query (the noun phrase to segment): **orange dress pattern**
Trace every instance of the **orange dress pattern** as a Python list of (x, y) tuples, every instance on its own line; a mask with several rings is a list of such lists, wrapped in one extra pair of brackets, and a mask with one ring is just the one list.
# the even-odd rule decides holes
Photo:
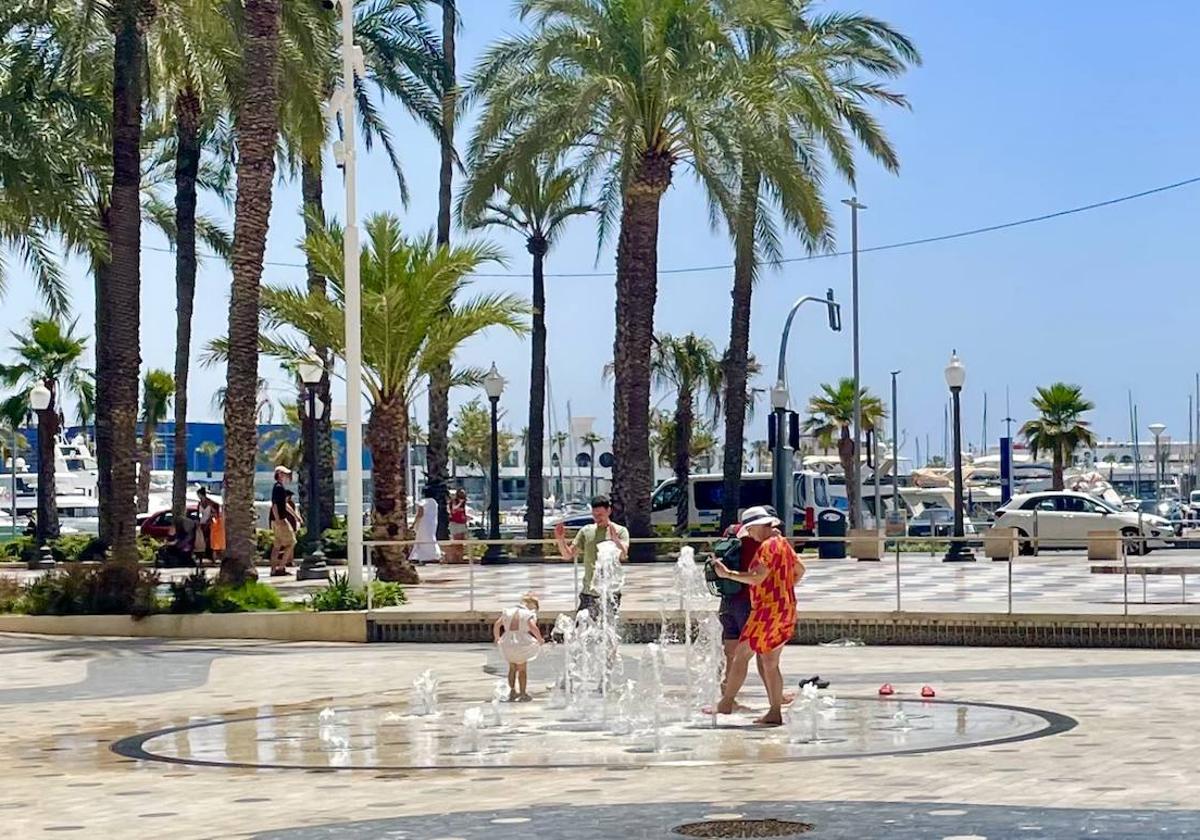
[(762, 564), (767, 566), (768, 574), (761, 584), (750, 588), (751, 612), (741, 637), (757, 655), (767, 653), (788, 642), (795, 635), (796, 605), (794, 588), (796, 581), (796, 555), (789, 541), (782, 536), (776, 536), (762, 543), (755, 555), (752, 567)]

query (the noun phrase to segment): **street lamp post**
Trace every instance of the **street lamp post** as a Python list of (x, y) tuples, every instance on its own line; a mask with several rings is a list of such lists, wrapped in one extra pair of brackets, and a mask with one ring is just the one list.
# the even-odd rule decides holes
[(490, 426), (490, 487), (489, 510), (489, 544), (482, 558), (483, 564), (497, 564), (507, 562), (500, 545), (500, 499), (498, 432), (498, 404), (506, 382), (493, 364), (482, 382), (491, 407)]
[(785, 382), (781, 378), (771, 390), (771, 402), (775, 420), (775, 433), (772, 457), (772, 476), (773, 502), (777, 514), (784, 522), (784, 533), (790, 535), (792, 531), (791, 481), (792, 459), (787, 454), (787, 422), (789, 395)]
[(1161, 454), (1161, 437), (1167, 426), (1161, 423), (1151, 423), (1148, 428), (1154, 436), (1154, 449), (1155, 467), (1154, 471), (1155, 481), (1155, 501), (1161, 501), (1162, 497), (1162, 485), (1165, 475)]
[(318, 397), (319, 386), (324, 373), (323, 358), (310, 346), (308, 353), (299, 363), (298, 372), (305, 391), (305, 404), (308, 432), (304, 447), (307, 465), (306, 526), (309, 547), (297, 571), (297, 580), (328, 579), (328, 571), (321, 545), (322, 532), (319, 478), (319, 437), (318, 422), (324, 410), (324, 403)]
[[(52, 393), (46, 385), (40, 382), (30, 389), (28, 397), (30, 407), (38, 418), (37, 433), (39, 460), (39, 480), (37, 484), (36, 505), (35, 541), (38, 546), (44, 545), (47, 537), (46, 529), (49, 522), (49, 504), (53, 499), (54, 487), (49, 483), (40, 479), (46, 472), (45, 466), (42, 462), (45, 450), (43, 437), (46, 433), (44, 413), (49, 409), (52, 399)], [(51, 445), (51, 456), (53, 459), (53, 449)]]
[(956, 352), (953, 350), (951, 359), (945, 370), (945, 378), (952, 394), (954, 479), (954, 502), (953, 537), (950, 547), (943, 559), (948, 562), (971, 561), (975, 559), (964, 540), (965, 534), (963, 514), (964, 499), (963, 486), (961, 432), (960, 393), (965, 383), (966, 371)]
[(897, 379), (900, 370), (892, 370), (891, 375), (892, 405), (892, 507), (894, 515), (898, 515), (900, 509), (899, 502), (898, 481), (899, 457)]
[(852, 315), (853, 379), (854, 388), (853, 401), (853, 433), (854, 455), (851, 475), (846, 478), (852, 485), (850, 491), (855, 502), (853, 509), (857, 520), (851, 523), (851, 528), (862, 528), (862, 520), (861, 463), (860, 459), (862, 428), (861, 406), (859, 316), (858, 235), (858, 212), (868, 208), (854, 196), (841, 202), (851, 208), (852, 294), (851, 308)]

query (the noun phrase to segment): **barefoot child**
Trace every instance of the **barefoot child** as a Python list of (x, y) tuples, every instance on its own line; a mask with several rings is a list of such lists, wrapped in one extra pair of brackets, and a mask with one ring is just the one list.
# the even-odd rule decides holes
[(531, 593), (525, 593), (519, 605), (505, 609), (493, 625), (493, 636), (503, 658), (509, 663), (507, 679), (510, 690), (509, 701), (527, 702), (532, 699), (527, 692), (527, 662), (536, 657), (544, 641), (537, 624), (538, 599)]

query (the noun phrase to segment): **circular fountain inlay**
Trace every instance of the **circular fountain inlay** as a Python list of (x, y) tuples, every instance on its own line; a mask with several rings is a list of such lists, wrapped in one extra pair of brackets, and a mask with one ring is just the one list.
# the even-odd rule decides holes
[(991, 704), (866, 697), (841, 697), (822, 705), (814, 729), (803, 715), (790, 727), (764, 728), (753, 725), (753, 714), (713, 717), (676, 711), (662, 716), (654, 730), (631, 728), (617, 716), (593, 721), (573, 720), (569, 710), (551, 708), (548, 702), (505, 704), (499, 709), (463, 702), (445, 703), (436, 715), (405, 714), (387, 707), (340, 707), (240, 718), (211, 718), (121, 739), (111, 749), (125, 757), (182, 764), (315, 770), (359, 769), (382, 770), (500, 767), (621, 766), (760, 763), (929, 752), (992, 745), (1053, 735), (1075, 727), (1074, 719), (1043, 710)]

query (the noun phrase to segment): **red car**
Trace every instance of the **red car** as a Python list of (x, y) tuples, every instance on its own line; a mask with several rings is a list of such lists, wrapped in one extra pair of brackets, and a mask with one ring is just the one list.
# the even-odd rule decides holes
[[(140, 529), (141, 535), (164, 541), (173, 536), (174, 526), (172, 512), (169, 508), (152, 513), (141, 522)], [(193, 505), (187, 509), (187, 515), (190, 519), (198, 520), (199, 516), (197, 507)]]

